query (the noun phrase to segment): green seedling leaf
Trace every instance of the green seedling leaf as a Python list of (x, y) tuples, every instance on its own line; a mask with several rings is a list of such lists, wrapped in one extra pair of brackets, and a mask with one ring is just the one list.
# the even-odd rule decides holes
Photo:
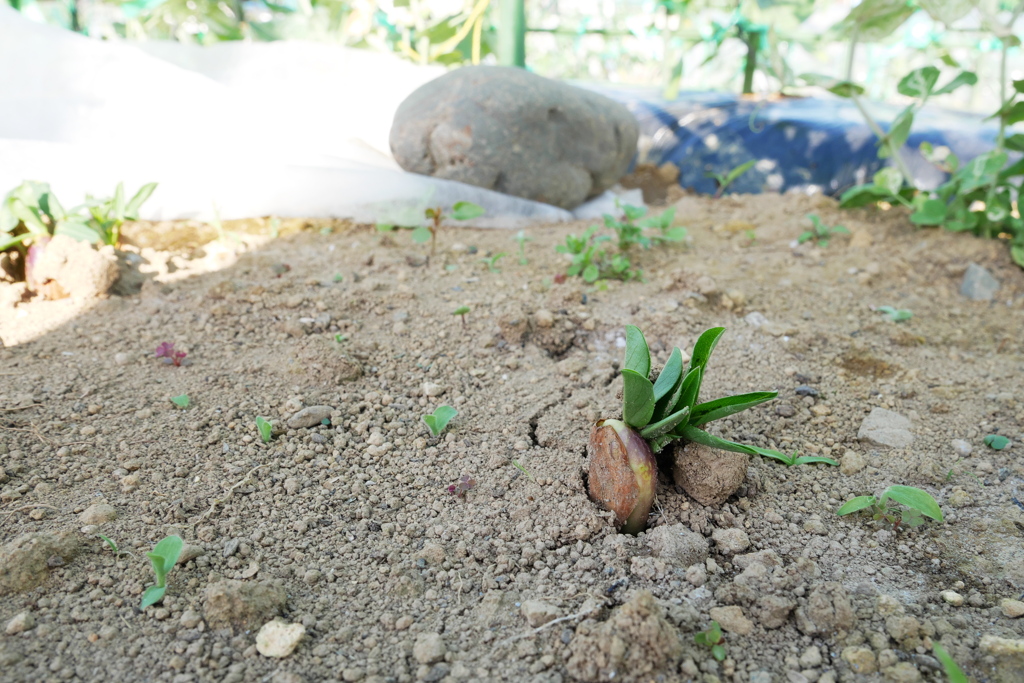
[(701, 384), (704, 370), (702, 366), (697, 366), (691, 368), (684, 377), (680, 387), (679, 398), (674, 408), (676, 410), (686, 407), (692, 411), (695, 405)]
[(984, 437), (983, 442), (985, 445), (995, 450), (1003, 450), (1009, 444), (1010, 440), (1006, 437), (1002, 435), (990, 434)]
[(188, 408), (190, 404), (190, 397), (186, 394), (172, 397), (171, 396), (170, 400), (173, 404), (183, 409)]
[(127, 219), (134, 220), (138, 220), (140, 208), (152, 194), (159, 185), (155, 181), (144, 185), (140, 188), (127, 204), (124, 209), (124, 215)]
[(161, 601), (165, 595), (166, 587), (150, 586), (144, 591), (140, 607), (143, 610)]
[(882, 306), (875, 309), (880, 313), (884, 314), (891, 322), (901, 322), (911, 319), (913, 315), (911, 311), (903, 309), (896, 309), (891, 306)]
[(422, 244), (431, 240), (432, 236), (432, 231), (427, 227), (421, 226), (416, 228), (412, 231), (411, 238), (415, 243)]
[(878, 500), (873, 496), (858, 496), (843, 504), (836, 512), (837, 515), (842, 516), (873, 507)]
[(150, 587), (144, 592), (140, 609), (144, 609), (160, 601), (164, 596), (166, 589), (166, 577), (177, 562), (183, 547), (183, 541), (179, 536), (174, 535), (166, 537), (156, 544), (151, 552), (145, 553), (151, 562), (157, 584)]
[(68, 220), (60, 222), (54, 232), (54, 236), (66, 236), (79, 241), (86, 242), (91, 244), (100, 241), (100, 236), (98, 232), (84, 222), (77, 220)]
[(796, 461), (796, 455), (795, 451), (792, 455), (787, 455), (784, 453), (770, 449), (764, 449), (762, 453), (758, 453), (762, 456), (777, 460), (788, 466), (794, 465)]
[(942, 87), (934, 91), (931, 95), (938, 95), (947, 94), (952, 92), (960, 87), (965, 85), (972, 86), (976, 84), (978, 80), (977, 76), (974, 72), (966, 71), (962, 71), (948, 83)]
[(723, 450), (751, 455), (760, 454), (756, 448), (717, 437), (705, 431), (691, 425), (689, 425), (680, 432), (675, 432), (680, 436), (686, 440)]
[(654, 412), (655, 404), (653, 384), (646, 377), (631, 369), (622, 369), (623, 381), (623, 421), (630, 426), (639, 429), (645, 427), (650, 421)]
[(463, 305), (452, 311), (452, 315), (464, 315), (470, 313), (471, 309), (467, 306)]
[(102, 534), (97, 534), (98, 537), (102, 539), (105, 543), (112, 551), (116, 555), (121, 554), (117, 545), (113, 540), (106, 536)]
[(626, 345), (624, 365), (624, 369), (633, 371), (646, 379), (650, 373), (650, 356), (649, 349), (643, 334), (636, 326), (626, 325)]
[(719, 644), (716, 644), (711, 647), (711, 653), (714, 659), (719, 662), (723, 661), (726, 657), (726, 650), (724, 646)]
[(707, 330), (701, 334), (694, 346), (689, 367), (691, 369), (698, 367), (704, 368), (705, 367), (719, 340), (725, 331), (725, 327), (717, 327)]
[(256, 417), (255, 422), (260, 436), (263, 442), (267, 443), (271, 441), (273, 432), (273, 427), (270, 421), (262, 417)]
[(659, 401), (676, 387), (682, 375), (682, 357), (680, 349), (676, 346), (673, 350), (668, 361), (656, 380), (654, 384), (654, 392), (655, 400)]
[(511, 464), (515, 467), (521, 472), (529, 479), (534, 482), (533, 476), (526, 470), (524, 466), (520, 464), (516, 459), (511, 460)]
[(873, 181), (876, 187), (881, 188), (890, 195), (897, 195), (902, 187), (904, 180), (902, 173), (894, 167), (885, 167), (874, 174)]
[(794, 465), (809, 464), (826, 464), (834, 466), (839, 466), (839, 462), (833, 459), (823, 456), (798, 456), (793, 463)]
[(452, 418), (458, 414), (457, 410), (452, 407), (445, 405), (441, 405), (431, 414), (422, 416), (422, 420), (428, 427), (434, 437), (439, 436), (444, 430)]
[(685, 408), (675, 413), (656, 423), (650, 424), (643, 428), (640, 433), (641, 437), (646, 440), (653, 440), (672, 431), (687, 418), (689, 414), (689, 409)]
[(910, 97), (915, 97), (919, 98), (931, 95), (934, 87), (938, 80), (940, 75), (939, 69), (932, 66), (928, 66), (913, 71), (906, 75), (898, 84), (897, 89), (900, 94)]
[(776, 398), (778, 392), (754, 392), (746, 394), (725, 397), (697, 405), (692, 409), (690, 422), (693, 426), (698, 427), (711, 421), (723, 418)]
[(894, 485), (887, 488), (880, 500), (884, 503), (888, 498), (919, 512), (923, 515), (937, 521), (943, 521), (943, 517), (939, 506), (932, 496), (923, 490), (913, 487), (898, 485)]
[(483, 216), (486, 212), (484, 208), (471, 202), (461, 201), (454, 204), (452, 212), (452, 216), (455, 220), (464, 221)]
[(933, 642), (933, 652), (941, 664), (948, 679), (948, 683), (969, 683), (968, 677), (951, 656), (938, 642)]

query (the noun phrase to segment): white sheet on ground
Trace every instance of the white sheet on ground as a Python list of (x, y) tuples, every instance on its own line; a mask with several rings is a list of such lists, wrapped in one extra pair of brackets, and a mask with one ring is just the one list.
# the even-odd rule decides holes
[(473, 221), (482, 227), (519, 227), (530, 223), (569, 220), (574, 215), (559, 208), (458, 183), (406, 173), (389, 157), (387, 139), (395, 108), (412, 90), (442, 73), (439, 68), (412, 65), (388, 54), (303, 42), (224, 43), (208, 47), (165, 42), (135, 43), (98, 41), (26, 19), (5, 4), (0, 4), (0, 117), (0, 195), (27, 179), (47, 181), (65, 207), (79, 203), (87, 193), (108, 197), (121, 180), (129, 193), (150, 180), (160, 185), (141, 213), (146, 219), (276, 216), (340, 216), (368, 222), (420, 223), (425, 207), (471, 200), (487, 209), (487, 217)]

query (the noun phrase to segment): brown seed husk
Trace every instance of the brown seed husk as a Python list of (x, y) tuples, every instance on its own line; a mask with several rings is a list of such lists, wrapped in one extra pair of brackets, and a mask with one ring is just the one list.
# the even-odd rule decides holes
[[(624, 533), (638, 533), (644, 529), (652, 506), (657, 478), (657, 465), (648, 445), (635, 431), (618, 421), (605, 420), (597, 423), (592, 429), (588, 445), (589, 467), (589, 492), (592, 500), (615, 514), (615, 524)], [(617, 424), (622, 429), (622, 434), (609, 423)]]
[(701, 444), (676, 442), (671, 448), (673, 461), (672, 471), (674, 480), (689, 496), (703, 505), (719, 505), (729, 498), (744, 482), (748, 466), (749, 456), (708, 447)]

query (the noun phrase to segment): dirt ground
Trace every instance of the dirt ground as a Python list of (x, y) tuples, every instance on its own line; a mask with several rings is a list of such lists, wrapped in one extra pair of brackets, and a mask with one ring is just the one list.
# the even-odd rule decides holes
[[(127, 235), (150, 246), (136, 251), (149, 270), (140, 293), (97, 301), (27, 302), (0, 314), (0, 626), (0, 681), (273, 681), (738, 681), (751, 682), (946, 681), (931, 645), (939, 641), (975, 681), (1024, 681), (1024, 618), (1015, 618), (1024, 584), (1024, 280), (999, 242), (914, 228), (899, 210), (840, 212), (829, 198), (760, 195), (681, 199), (676, 206), (692, 241), (637, 254), (646, 281), (595, 286), (555, 280), (565, 264), (553, 247), (587, 224), (531, 228), (522, 265), (511, 232), (445, 228), (435, 257), (403, 231), (387, 234), (338, 222), (289, 222), (294, 234), (255, 241), (225, 235), (205, 247), (169, 238), (176, 226), (138, 226)], [(651, 530), (637, 537), (619, 535), (585, 493), (585, 440), (595, 419), (618, 416), (623, 327), (631, 322), (646, 332), (656, 368), (712, 325), (728, 328), (709, 366), (703, 397), (775, 389), (779, 399), (716, 423), (711, 431), (746, 443), (840, 459), (843, 467), (799, 466), (752, 458), (740, 491), (719, 507), (702, 507), (662, 472)], [(852, 496), (879, 492), (891, 483), (923, 487), (940, 502), (946, 521), (893, 532), (862, 516), (838, 518), (833, 511)], [(140, 596), (154, 578), (144, 553), (170, 533), (187, 542), (162, 604), (139, 611)], [(878, 406), (909, 418), (912, 445), (889, 449), (857, 437), (863, 419)], [(275, 616), (306, 631), (296, 650), (279, 659), (258, 652), (256, 632)], [(994, 302), (971, 302), (958, 292), (969, 263), (984, 266), (1003, 284)], [(794, 244), (810, 212), (853, 231), (824, 247)], [(724, 627), (727, 657), (720, 663), (692, 637), (716, 618)], [(460, 412), (442, 438), (432, 438), (419, 418), (444, 403)], [(181, 368), (159, 362), (153, 350), (167, 340), (188, 354)], [(254, 425), (257, 415), (276, 421), (279, 433), (264, 445)], [(893, 323), (872, 308), (887, 305), (913, 311), (910, 321)], [(1012, 445), (997, 452), (981, 442), (990, 432), (1009, 436)], [(447, 492), (465, 474), (476, 483), (462, 498)], [(508, 251), (492, 273), (480, 258)], [(293, 414), (320, 405), (303, 428)], [(186, 410), (168, 400), (183, 393), (191, 398)]]

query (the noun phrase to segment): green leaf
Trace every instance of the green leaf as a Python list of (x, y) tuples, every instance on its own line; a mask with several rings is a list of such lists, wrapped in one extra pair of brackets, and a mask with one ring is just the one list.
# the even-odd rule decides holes
[(864, 93), (864, 88), (852, 82), (842, 80), (829, 76), (818, 74), (809, 73), (802, 74), (799, 78), (807, 84), (822, 87), (840, 97), (849, 98), (855, 95), (860, 95)]
[(721, 642), (722, 638), (722, 631), (719, 622), (713, 620), (710, 627), (708, 630), (708, 641), (714, 644)]
[(180, 408), (184, 409), (189, 407), (190, 403), (190, 397), (186, 394), (175, 396), (170, 398), (171, 402)]
[(452, 311), (451, 315), (457, 315), (461, 316), (469, 313), (472, 310), (467, 306), (464, 305), (459, 307)]
[(120, 222), (125, 221), (125, 204), (124, 187), (123, 182), (119, 182), (116, 187), (113, 202), (113, 207), (114, 219)]
[(100, 241), (100, 236), (98, 232), (83, 222), (72, 220), (67, 220), (58, 224), (54, 232), (54, 236), (66, 236), (81, 242), (94, 243)]
[(704, 368), (709, 360), (720, 338), (725, 331), (725, 327), (715, 327), (707, 330), (701, 334), (694, 346), (689, 366), (691, 370), (696, 367)]
[(653, 385), (648, 378), (631, 369), (622, 369), (623, 381), (623, 421), (630, 426), (639, 429), (644, 427), (649, 423), (654, 412), (655, 405)]
[(452, 216), (455, 220), (464, 221), (483, 216), (486, 212), (484, 208), (471, 202), (463, 201), (455, 203), (453, 207)]
[(902, 173), (894, 167), (886, 167), (876, 172), (872, 180), (876, 186), (883, 189), (891, 195), (897, 195), (902, 187), (904, 180)]
[(924, 515), (937, 521), (943, 521), (941, 510), (932, 496), (923, 490), (914, 487), (894, 485), (886, 489), (882, 496), (882, 500), (891, 499), (919, 512)]
[(640, 434), (642, 438), (649, 441), (669, 433), (674, 429), (688, 417), (690, 411), (686, 408), (683, 409), (669, 416), (658, 422), (648, 425), (641, 430)]
[(271, 422), (265, 418), (257, 416), (255, 422), (260, 436), (263, 442), (266, 443), (270, 442), (273, 434), (273, 428)]
[(836, 514), (841, 516), (866, 509), (876, 505), (877, 499), (873, 496), (858, 496), (848, 501), (837, 510)]
[(714, 659), (720, 662), (726, 658), (726, 650), (724, 646), (719, 644), (716, 644), (711, 647), (711, 653)]
[(942, 664), (949, 683), (970, 683), (966, 674), (949, 654), (938, 642), (933, 642), (933, 652), (938, 660)]
[(990, 434), (984, 437), (983, 442), (985, 445), (995, 450), (1002, 450), (1009, 444), (1010, 440), (1006, 437), (1002, 435)]
[(143, 594), (140, 609), (144, 609), (161, 601), (165, 594), (167, 587), (149, 586)]
[(0, 252), (4, 251), (14, 246), (34, 237), (31, 233), (23, 233), (16, 236), (12, 236), (8, 233), (4, 233), (0, 232)]
[(137, 220), (142, 205), (152, 194), (158, 185), (155, 181), (142, 186), (138, 191), (131, 199), (126, 206), (124, 212), (125, 217), (132, 220)]
[(928, 66), (914, 70), (901, 79), (897, 86), (897, 91), (901, 94), (910, 97), (924, 98), (930, 95), (941, 74), (935, 66)]
[(151, 557), (157, 556), (163, 559), (163, 574), (166, 575), (176, 564), (183, 548), (183, 540), (178, 535), (172, 535), (164, 538), (155, 545), (151, 553), (146, 554)]
[(19, 200), (11, 202), (10, 209), (11, 213), (23, 223), (27, 229), (37, 236), (46, 236), (50, 235), (50, 230), (43, 221), (39, 209), (35, 207), (27, 205)]
[(40, 207), (56, 221), (63, 221), (67, 217), (67, 213), (55, 195), (51, 192), (47, 192), (40, 197)]
[(940, 225), (945, 220), (947, 207), (945, 202), (937, 199), (926, 199), (921, 204), (917, 210), (910, 217), (911, 222), (920, 225)]
[(674, 406), (675, 411), (684, 407), (694, 409), (701, 385), (704, 369), (700, 365), (688, 371), (681, 384), (679, 398)]
[(624, 363), (624, 368), (635, 372), (646, 379), (650, 373), (650, 355), (648, 346), (641, 330), (634, 325), (627, 325), (625, 329), (626, 335), (626, 343)]
[(754, 447), (749, 446), (730, 441), (714, 436), (707, 432), (689, 424), (685, 429), (676, 433), (683, 439), (714, 448), (723, 450), (751, 455), (759, 454)]
[(658, 401), (671, 392), (679, 383), (682, 376), (682, 369), (683, 363), (680, 349), (676, 346), (673, 350), (668, 361), (656, 380), (654, 384), (654, 392), (655, 400)]
[(780, 461), (787, 466), (791, 466), (795, 464), (795, 453), (791, 456), (781, 452), (770, 449), (761, 449), (764, 451), (757, 454), (759, 455)]
[(910, 133), (913, 122), (913, 107), (908, 107), (900, 113), (891, 126), (885, 137), (879, 141), (879, 145), (878, 158), (886, 158), (890, 157), (893, 150), (899, 150), (905, 144)]
[(742, 411), (773, 399), (777, 397), (777, 392), (754, 392), (745, 394), (725, 397), (697, 405), (692, 409), (691, 414), (690, 424), (697, 427), (707, 423)]
[(1024, 268), (1024, 245), (1012, 245), (1010, 249), (1011, 256), (1013, 260), (1019, 267)]
[(839, 466), (839, 462), (833, 459), (823, 456), (799, 456), (794, 461), (794, 465), (809, 464), (814, 464), (818, 463), (831, 465), (834, 466)]
[(750, 160), (734, 168), (725, 176), (725, 180), (722, 184), (724, 187), (729, 185), (745, 173), (757, 163), (756, 159)]
[(896, 31), (918, 8), (905, 0), (864, 0), (852, 9), (845, 19), (834, 26), (832, 30), (845, 37), (855, 38), (858, 42), (880, 42)]
[(431, 414), (425, 415), (421, 418), (430, 430), (433, 436), (437, 437), (442, 433), (452, 418), (458, 414), (457, 410), (452, 407), (445, 405), (441, 405)]
[(962, 71), (948, 83), (931, 94), (935, 95), (939, 95), (951, 93), (960, 87), (966, 85), (972, 86), (976, 84), (978, 80), (977, 76), (974, 72), (966, 71)]
[(425, 243), (431, 240), (433, 234), (429, 228), (424, 226), (421, 226), (414, 229), (411, 235), (412, 240), (416, 243), (420, 244)]
[(593, 283), (599, 278), (600, 274), (598, 267), (594, 264), (589, 264), (583, 269), (582, 276), (585, 282), (589, 283)]

